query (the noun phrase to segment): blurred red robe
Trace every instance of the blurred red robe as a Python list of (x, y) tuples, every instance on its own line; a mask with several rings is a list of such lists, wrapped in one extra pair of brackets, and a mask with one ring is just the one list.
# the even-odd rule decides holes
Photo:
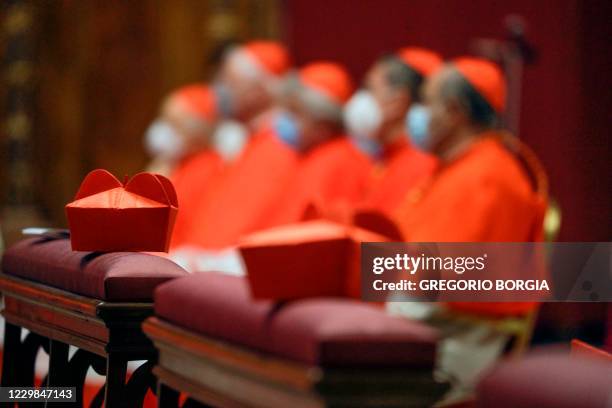
[[(528, 177), (517, 160), (496, 138), (483, 136), (483, 140), (476, 142), (458, 158), (440, 167), (432, 177), (410, 192), (395, 215), (406, 241), (419, 242), (525, 242), (542, 240), (542, 226), (546, 203), (535, 193)], [(504, 315), (522, 314), (534, 309), (534, 303), (453, 303), (452, 308), (485, 314)]]
[(227, 167), (214, 185), (209, 200), (200, 206), (192, 220), (192, 226), (187, 243), (209, 249), (219, 249), (235, 245), (241, 236), (256, 229), (263, 216), (280, 197), (297, 164), (297, 155), (292, 149), (277, 138), (270, 127), (266, 126), (250, 136), (246, 146), (235, 162)]
[(344, 207), (352, 207), (362, 198), (367, 188), (367, 182), (372, 166), (370, 159), (355, 146), (351, 140), (343, 136), (338, 136), (313, 148), (300, 156), (294, 173), (286, 187), (281, 199), (271, 209), (266, 217), (262, 218), (259, 229), (290, 223), (298, 222), (304, 219), (308, 208), (312, 205), (323, 208), (336, 205)]
[(422, 152), (411, 146), (405, 135), (384, 148), (381, 162), (374, 167), (370, 177), (370, 184), (366, 198), (362, 203), (361, 207), (379, 211), (387, 215), (391, 215), (403, 201), (407, 193), (421, 181), (432, 174), (436, 166), (436, 159), (431, 155)]
[(223, 167), (223, 160), (217, 153), (212, 150), (207, 149), (194, 154), (184, 159), (172, 173), (169, 178), (173, 183), (177, 194), (179, 205), (179, 209), (175, 223), (171, 241), (171, 248), (175, 248), (184, 244), (188, 243), (190, 233), (193, 226), (192, 222), (200, 207), (208, 200), (212, 185), (220, 175)]

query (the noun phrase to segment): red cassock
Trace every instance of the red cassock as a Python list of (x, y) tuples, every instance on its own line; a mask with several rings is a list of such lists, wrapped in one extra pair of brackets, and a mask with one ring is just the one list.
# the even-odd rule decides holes
[(296, 222), (303, 220), (308, 208), (312, 206), (323, 208), (331, 206), (340, 206), (345, 207), (354, 206), (363, 196), (367, 187), (367, 180), (371, 170), (371, 160), (363, 153), (346, 137), (340, 136), (315, 147), (300, 156), (294, 173), (286, 187), (280, 200), (272, 207), (266, 217), (262, 218), (258, 229)]
[(370, 177), (370, 185), (365, 199), (360, 207), (379, 211), (387, 215), (391, 215), (403, 201), (409, 191), (420, 182), (432, 174), (436, 165), (436, 159), (432, 156), (422, 152), (410, 145), (406, 137), (402, 136), (396, 141), (385, 148), (381, 162), (374, 167)]
[(203, 150), (184, 159), (172, 173), (170, 178), (174, 185), (177, 195), (180, 207), (177, 216), (171, 242), (171, 248), (175, 248), (182, 245), (190, 243), (190, 237), (193, 233), (193, 221), (197, 214), (200, 207), (209, 200), (209, 196), (212, 186), (221, 174), (223, 167), (223, 160), (217, 153), (211, 150)]
[(268, 213), (270, 207), (279, 200), (297, 164), (297, 154), (288, 146), (278, 139), (269, 127), (265, 128), (250, 136), (248, 143), (241, 155), (232, 165), (228, 166), (213, 187), (209, 199), (198, 208), (192, 220), (192, 227), (188, 239), (190, 244), (210, 249), (219, 249), (236, 244), (241, 236), (256, 229), (261, 222), (262, 217)]
[[(542, 224), (546, 203), (534, 192), (527, 175), (517, 160), (493, 137), (484, 137), (451, 163), (440, 167), (432, 177), (410, 192), (396, 214), (397, 220), (407, 241), (418, 242), (512, 242), (539, 241), (542, 237)], [(451, 305), (456, 309), (489, 314), (520, 314), (533, 309), (534, 303), (462, 303)]]

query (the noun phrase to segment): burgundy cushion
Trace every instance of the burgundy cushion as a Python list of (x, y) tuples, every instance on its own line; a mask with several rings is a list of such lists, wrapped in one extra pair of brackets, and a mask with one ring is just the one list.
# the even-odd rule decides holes
[(436, 332), (432, 329), (417, 323), (390, 316), (379, 306), (366, 304), (355, 300), (332, 298), (315, 298), (299, 300), (278, 305), (268, 301), (256, 301), (251, 299), (246, 279), (211, 273), (197, 273), (190, 276), (172, 281), (158, 287), (155, 293), (155, 312), (161, 318), (192, 331), (290, 359), (325, 366), (396, 366), (429, 367), (433, 364), (436, 344)]
[(144, 253), (128, 252), (101, 253), (72, 251), (69, 239), (32, 238), (21, 241), (5, 251), (2, 261), (2, 272), (8, 274), (47, 284), (73, 293), (110, 301), (151, 302), (153, 297), (153, 292), (156, 286), (168, 280), (186, 275), (186, 271), (168, 259)]
[(609, 362), (585, 359), (556, 354), (554, 355), (538, 355), (529, 357), (523, 360), (509, 361), (501, 364), (484, 377), (478, 387), (477, 396), (477, 407), (516, 407), (559, 408), (600, 408), (609, 407), (612, 402), (612, 366)]

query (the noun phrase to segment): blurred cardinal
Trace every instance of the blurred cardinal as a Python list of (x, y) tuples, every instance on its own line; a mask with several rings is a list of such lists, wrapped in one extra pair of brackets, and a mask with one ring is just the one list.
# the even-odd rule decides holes
[[(448, 63), (427, 82), (424, 97), (426, 122), (423, 133), (411, 134), (414, 146), (438, 156), (441, 165), (430, 179), (413, 189), (395, 214), (406, 240), (417, 242), (525, 242), (541, 240), (544, 211), (546, 207), (546, 178), (539, 164), (530, 153), (522, 157), (527, 165), (523, 165), (517, 156), (521, 149), (509, 148), (506, 140), (518, 140), (506, 135), (498, 129), (498, 119), (505, 106), (505, 80), (501, 71), (495, 64), (485, 60), (466, 57)], [(467, 310), (496, 314), (522, 314), (533, 309), (534, 305), (530, 303), (460, 304), (454, 306)], [(535, 182), (528, 177), (530, 172)]]
[(321, 61), (306, 65), (285, 81), (281, 99), (281, 110), (274, 123), (274, 130), (279, 139), (297, 153), (298, 160), (295, 172), (281, 197), (270, 210), (267, 216), (262, 218), (259, 227), (263, 228), (302, 220), (311, 204), (321, 207), (338, 206), (352, 206), (361, 199), (367, 186), (367, 179), (371, 169), (371, 162), (368, 156), (358, 149), (345, 134), (342, 119), (343, 107), (353, 91), (352, 82), (345, 68), (337, 63)]
[(433, 51), (415, 47), (401, 48), (397, 53), (385, 56), (376, 61), (367, 73), (364, 88), (355, 93), (345, 108), (344, 118), (349, 133), (358, 146), (376, 160), (376, 165), (370, 175), (370, 184), (366, 196), (359, 206), (370, 210), (376, 210), (388, 215), (396, 209), (410, 189), (418, 182), (432, 173), (436, 163), (434, 156), (415, 148), (410, 141), (405, 123), (408, 110), (414, 112), (421, 104), (421, 87), (425, 79), (439, 68), (442, 63), (441, 57)]
[(248, 134), (244, 145), (224, 171), (214, 189), (213, 198), (200, 207), (192, 219), (193, 227), (185, 242), (196, 247), (210, 249), (221, 249), (235, 244), (240, 236), (254, 229), (270, 205), (277, 200), (293, 171), (296, 161), (296, 154), (273, 134), (272, 123), (276, 111), (275, 98), (284, 77), (290, 67), (289, 56), (284, 46), (277, 42), (256, 40), (231, 48), (224, 58), (213, 87), (219, 101), (219, 111), (224, 118), (240, 123)]
[(190, 221), (198, 209), (210, 196), (211, 186), (220, 175), (223, 162), (222, 158), (213, 146), (213, 134), (218, 116), (216, 93), (204, 84), (192, 84), (180, 88), (171, 93), (163, 103), (160, 117), (151, 125), (146, 138), (148, 150), (157, 156), (148, 170), (168, 175), (175, 187), (179, 203), (179, 209), (170, 246), (175, 247), (184, 243), (192, 226)]

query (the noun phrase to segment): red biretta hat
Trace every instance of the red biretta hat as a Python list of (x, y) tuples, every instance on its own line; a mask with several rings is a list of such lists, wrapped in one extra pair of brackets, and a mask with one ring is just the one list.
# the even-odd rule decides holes
[(359, 298), (361, 293), (360, 268), (360, 243), (387, 241), (385, 237), (373, 232), (353, 226), (345, 225), (323, 220), (316, 220), (278, 227), (254, 233), (244, 238), (239, 246), (246, 268), (252, 296), (258, 299), (285, 300), (323, 296), (335, 296)]
[(217, 104), (214, 91), (209, 87), (203, 84), (197, 83), (195, 84), (185, 85), (172, 92), (169, 98), (172, 98), (181, 101), (189, 112), (204, 121), (209, 123), (215, 121), (218, 115)]
[(461, 74), (489, 104), (498, 114), (504, 111), (506, 103), (506, 91), (507, 85), (503, 74), (499, 67), (494, 63), (484, 59), (471, 57), (460, 57), (451, 62), (453, 65)]
[(265, 40), (255, 40), (246, 43), (242, 46), (242, 50), (246, 53), (263, 68), (269, 73), (275, 76), (280, 76), (285, 74), (291, 65), (289, 54), (286, 48), (280, 42)]
[(433, 51), (424, 48), (416, 47), (406, 47), (397, 51), (397, 57), (404, 63), (424, 77), (427, 77), (434, 73), (442, 65), (443, 61), (440, 55)]
[(298, 75), (301, 84), (324, 95), (336, 104), (343, 105), (350, 97), (353, 91), (353, 84), (350, 76), (347, 70), (341, 65), (335, 62), (323, 61), (318, 61), (308, 64), (299, 70)]
[(106, 170), (98, 169), (87, 174), (79, 189), (74, 201), (66, 205), (66, 212), (71, 235), (72, 249), (76, 251), (100, 251), (104, 252), (121, 251), (136, 251), (167, 252), (174, 223), (178, 209), (177, 197), (172, 183), (166, 178), (160, 175), (148, 173), (139, 173), (124, 184)]

